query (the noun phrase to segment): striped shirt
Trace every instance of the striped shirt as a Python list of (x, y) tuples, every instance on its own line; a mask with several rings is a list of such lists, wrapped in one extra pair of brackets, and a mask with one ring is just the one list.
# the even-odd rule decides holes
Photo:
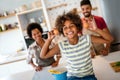
[(92, 61), (91, 59), (90, 52), (91, 40), (89, 35), (84, 35), (86, 36), (80, 36), (77, 44), (75, 45), (71, 45), (68, 40), (63, 41), (58, 44), (61, 52), (63, 56), (64, 55), (66, 57), (68, 65), (67, 68), (68, 72), (67, 76), (71, 76), (82, 77), (90, 75), (94, 74), (93, 73)]

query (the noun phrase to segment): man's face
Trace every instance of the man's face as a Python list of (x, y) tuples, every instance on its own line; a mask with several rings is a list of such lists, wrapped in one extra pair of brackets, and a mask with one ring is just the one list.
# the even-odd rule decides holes
[(92, 8), (90, 5), (82, 5), (81, 8), (82, 12), (85, 18), (86, 17), (90, 17), (91, 16), (91, 12)]

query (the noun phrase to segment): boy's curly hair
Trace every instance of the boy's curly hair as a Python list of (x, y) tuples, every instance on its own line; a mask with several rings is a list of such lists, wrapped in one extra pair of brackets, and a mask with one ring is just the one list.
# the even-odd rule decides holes
[(74, 23), (79, 31), (83, 30), (82, 29), (82, 23), (80, 17), (77, 13), (75, 9), (73, 9), (73, 10), (67, 13), (63, 13), (63, 14), (58, 16), (55, 23), (55, 26), (62, 35), (63, 33), (63, 29), (65, 21), (68, 20)]

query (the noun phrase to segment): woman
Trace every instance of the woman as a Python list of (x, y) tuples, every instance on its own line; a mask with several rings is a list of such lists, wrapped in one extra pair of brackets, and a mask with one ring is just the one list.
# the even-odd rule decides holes
[[(43, 31), (40, 25), (36, 23), (30, 23), (27, 27), (27, 33), (29, 37), (35, 40), (35, 42), (30, 45), (28, 51), (29, 51), (28, 54), (29, 52), (27, 60), (29, 64), (31, 64), (35, 70), (36, 71), (40, 71), (42, 68), (43, 67), (51, 65), (54, 67), (58, 65), (59, 60), (58, 58), (56, 62), (55, 59), (52, 57), (45, 59), (41, 59), (39, 56), (42, 48), (45, 42), (45, 41), (42, 37), (42, 36)], [(36, 63), (36, 65), (33, 61), (33, 55), (35, 57)], [(52, 47), (52, 46), (53, 45), (49, 46)]]

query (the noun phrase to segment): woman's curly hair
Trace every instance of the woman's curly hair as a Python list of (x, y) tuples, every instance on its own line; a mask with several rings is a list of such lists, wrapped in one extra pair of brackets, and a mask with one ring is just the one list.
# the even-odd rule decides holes
[(67, 13), (63, 13), (63, 14), (58, 16), (55, 23), (55, 26), (62, 35), (63, 33), (63, 29), (65, 21), (68, 20), (72, 22), (74, 23), (72, 24), (75, 24), (78, 30), (81, 31), (82, 29), (82, 23), (79, 15), (78, 15), (76, 10), (74, 8), (73, 10)]
[(30, 38), (32, 38), (32, 30), (37, 29), (42, 33), (43, 33), (43, 30), (40, 24), (36, 23), (30, 23), (29, 25), (28, 23), (27, 29), (27, 33)]

